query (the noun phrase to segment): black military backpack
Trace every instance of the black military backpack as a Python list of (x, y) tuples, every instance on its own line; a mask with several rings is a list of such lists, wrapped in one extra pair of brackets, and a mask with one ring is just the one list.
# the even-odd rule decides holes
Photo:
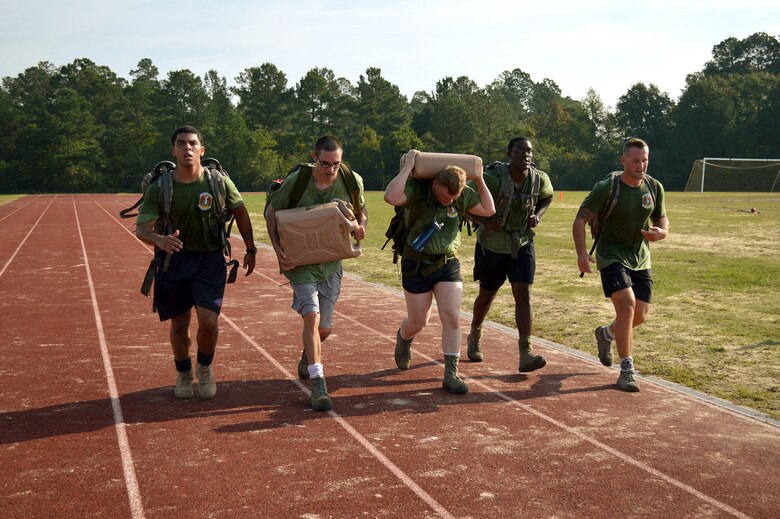
[[(226, 190), (224, 178), (230, 177), (216, 158), (205, 158), (200, 162), (204, 168), (214, 200), (213, 207), (217, 221), (217, 238), (221, 245), (225, 256), (229, 258), (225, 265), (231, 268), (226, 282), (233, 283), (237, 277), (238, 260), (232, 258), (232, 253), (229, 239), (234, 219), (230, 217), (226, 205)], [(161, 234), (166, 235), (173, 232), (170, 217), (173, 195), (173, 184), (172, 173), (176, 166), (172, 161), (161, 161), (155, 165), (154, 169), (143, 177), (141, 184), (142, 195), (134, 205), (119, 212), (121, 218), (134, 218), (139, 214), (133, 211), (139, 207), (144, 200), (149, 187), (154, 183), (158, 183), (158, 198), (159, 216), (154, 230)], [(159, 250), (155, 247), (155, 254), (148, 268), (142, 283), (141, 292), (144, 296), (149, 296), (159, 263), (158, 255)], [(170, 260), (171, 254), (167, 254), (162, 265), (163, 271), (167, 271)]]

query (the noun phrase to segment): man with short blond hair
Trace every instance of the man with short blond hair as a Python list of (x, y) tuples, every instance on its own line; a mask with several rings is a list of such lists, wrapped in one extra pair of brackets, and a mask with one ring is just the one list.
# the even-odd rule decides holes
[(480, 173), (475, 181), (476, 190), (466, 186), (466, 172), (457, 166), (448, 166), (442, 169), (433, 180), (416, 180), (411, 177), (419, 150), (411, 149), (405, 156), (399, 173), (388, 184), (384, 197), (385, 202), (402, 210), (409, 227), (403, 247), (401, 269), (407, 316), (402, 320), (396, 333), (395, 362), (399, 369), (406, 370), (411, 367), (412, 354), (411, 349), (413, 338), (428, 325), (434, 297), (442, 328), (442, 350), (444, 358), (444, 374), (442, 385), (448, 393), (463, 394), (468, 393), (468, 386), (458, 372), (461, 345), (460, 308), (462, 297), (462, 279), (457, 251), (461, 241), (459, 231), (461, 218), (466, 212), (479, 216), (491, 216), (495, 211), (492, 199)]
[(620, 374), (616, 384), (622, 391), (637, 392), (640, 388), (634, 376), (633, 352), (633, 329), (644, 323), (649, 313), (653, 284), (651, 268), (650, 243), (662, 240), (668, 236), (669, 224), (665, 209), (663, 185), (647, 175), (649, 160), (649, 147), (643, 139), (631, 138), (624, 143), (621, 159), (623, 170), (619, 175), (619, 191), (611, 213), (600, 225), (595, 260), (586, 249), (585, 227), (587, 222), (593, 222), (609, 203), (613, 182), (611, 176), (597, 183), (581, 204), (572, 228), (579, 270), (583, 273), (591, 273), (591, 263), (596, 263), (601, 275), (602, 286), (605, 296), (611, 299), (615, 310), (615, 319), (609, 324), (595, 329), (599, 358), (604, 366), (612, 365), (612, 341), (616, 342), (620, 360)]

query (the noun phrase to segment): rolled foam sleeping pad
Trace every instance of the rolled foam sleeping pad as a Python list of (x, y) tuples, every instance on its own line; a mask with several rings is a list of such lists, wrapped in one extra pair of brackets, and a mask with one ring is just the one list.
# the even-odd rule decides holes
[[(451, 165), (457, 166), (463, 169), (466, 173), (468, 179), (476, 179), (482, 173), (482, 161), (480, 157), (474, 155), (451, 153), (420, 152), (415, 159), (415, 164), (412, 173), (412, 178), (433, 178), (445, 167)], [(401, 167), (403, 168), (405, 160), (406, 154), (401, 157)]]

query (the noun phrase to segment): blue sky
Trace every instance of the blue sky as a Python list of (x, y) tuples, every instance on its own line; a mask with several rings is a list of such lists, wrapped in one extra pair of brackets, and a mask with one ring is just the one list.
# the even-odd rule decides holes
[(0, 77), (14, 76), (44, 60), (60, 66), (85, 57), (125, 78), (141, 59), (150, 58), (164, 77), (170, 70), (187, 69), (200, 76), (213, 68), (231, 84), (242, 70), (270, 61), (287, 74), (288, 86), (294, 86), (312, 67), (326, 67), (355, 84), (368, 67), (381, 67), (382, 75), (409, 97), (417, 90), (433, 91), (437, 81), (447, 76), (467, 76), (484, 87), (505, 71), (520, 68), (538, 82), (547, 77), (557, 83), (565, 96), (582, 99), (591, 87), (611, 106), (636, 82), (653, 83), (677, 100), (688, 74), (699, 70), (711, 56), (712, 47), (727, 37), (744, 38), (758, 31), (780, 36), (780, 3), (776, 0), (648, 0), (633, 2), (610, 0), (569, 1), (445, 0), (314, 1), (295, 0), (149, 1), (82, 0), (75, 2), (44, 0), (0, 0), (4, 23), (0, 36)]

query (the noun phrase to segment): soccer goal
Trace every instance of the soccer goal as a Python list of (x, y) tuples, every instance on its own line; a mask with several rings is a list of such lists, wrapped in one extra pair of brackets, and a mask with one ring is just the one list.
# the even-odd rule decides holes
[(684, 191), (757, 192), (774, 192), (780, 190), (780, 159), (715, 158), (705, 158), (694, 161), (694, 163)]

